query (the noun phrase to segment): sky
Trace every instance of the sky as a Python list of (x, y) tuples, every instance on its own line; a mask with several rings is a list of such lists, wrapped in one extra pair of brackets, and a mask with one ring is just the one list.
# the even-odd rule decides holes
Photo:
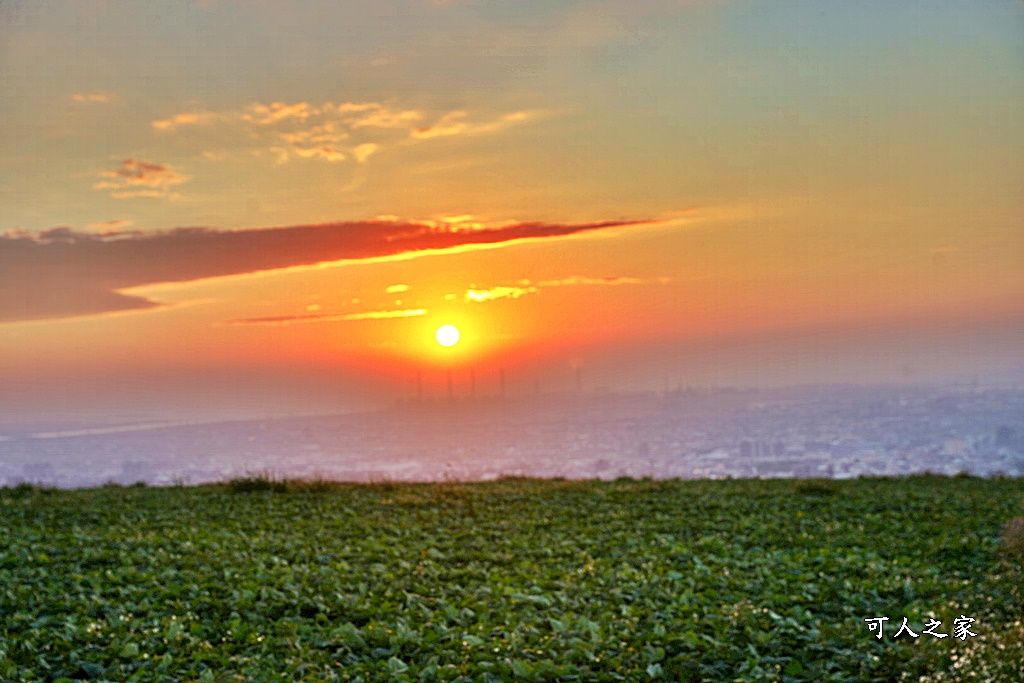
[[(445, 397), (449, 375), (455, 395), (508, 393), (662, 389), (680, 386), (758, 386), (836, 382), (1024, 381), (1024, 1), (858, 2), (453, 0), (117, 2), (113, 0), (0, 1), (0, 415), (9, 420), (123, 420), (317, 413), (354, 409), (415, 396)], [(433, 334), (446, 323), (460, 329), (459, 343), (443, 348)]]

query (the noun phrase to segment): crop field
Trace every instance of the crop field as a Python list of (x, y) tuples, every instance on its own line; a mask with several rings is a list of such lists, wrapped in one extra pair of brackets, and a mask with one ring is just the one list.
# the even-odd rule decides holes
[[(855, 681), (1024, 681), (1022, 573), (1024, 479), (927, 476), (849, 480), (581, 481), (504, 480), (481, 483), (351, 485), (256, 478), (198, 487), (115, 487), (66, 491), (24, 486), (0, 490), (0, 679), (7, 681)], [(881, 635), (865, 619), (888, 617)], [(905, 619), (912, 633), (895, 634)]]

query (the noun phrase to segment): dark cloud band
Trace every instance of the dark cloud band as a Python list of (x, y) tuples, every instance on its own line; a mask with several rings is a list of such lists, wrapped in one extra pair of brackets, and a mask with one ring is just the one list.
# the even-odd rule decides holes
[(647, 221), (611, 221), (577, 224), (519, 223), (497, 227), (469, 230), (416, 222), (366, 221), (225, 231), (202, 228), (182, 228), (158, 233), (125, 232), (87, 233), (56, 227), (34, 236), (19, 230), (0, 236), (0, 322), (52, 319), (154, 307), (157, 302), (121, 293), (124, 289), (162, 282), (185, 282), (212, 277), (234, 275), (342, 260), (361, 260), (424, 251), (509, 242), (524, 239), (545, 239), (616, 227), (639, 224)]

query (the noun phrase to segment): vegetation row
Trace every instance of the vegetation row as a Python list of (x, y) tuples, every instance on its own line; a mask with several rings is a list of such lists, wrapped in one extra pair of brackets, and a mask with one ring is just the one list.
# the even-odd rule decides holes
[[(574, 481), (510, 479), (484, 483), (361, 485), (252, 476), (217, 485), (56, 490), (27, 485), (0, 490), (0, 680), (7, 681), (724, 681), (1024, 681), (1024, 571), (1024, 480), (926, 476), (848, 480)], [(972, 636), (939, 638), (921, 634), (931, 620), (949, 634), (960, 616), (972, 617)], [(881, 639), (864, 620), (888, 616)], [(904, 618), (917, 637), (894, 634)]]

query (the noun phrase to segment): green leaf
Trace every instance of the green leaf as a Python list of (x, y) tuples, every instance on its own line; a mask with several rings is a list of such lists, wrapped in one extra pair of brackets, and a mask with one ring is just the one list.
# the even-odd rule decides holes
[(89, 661), (83, 661), (78, 664), (84, 672), (91, 678), (97, 678), (103, 675), (106, 669), (101, 665), (97, 663)]
[(533, 676), (533, 667), (528, 663), (518, 660), (513, 660), (511, 664), (511, 668), (514, 674), (519, 677), (526, 678)]

